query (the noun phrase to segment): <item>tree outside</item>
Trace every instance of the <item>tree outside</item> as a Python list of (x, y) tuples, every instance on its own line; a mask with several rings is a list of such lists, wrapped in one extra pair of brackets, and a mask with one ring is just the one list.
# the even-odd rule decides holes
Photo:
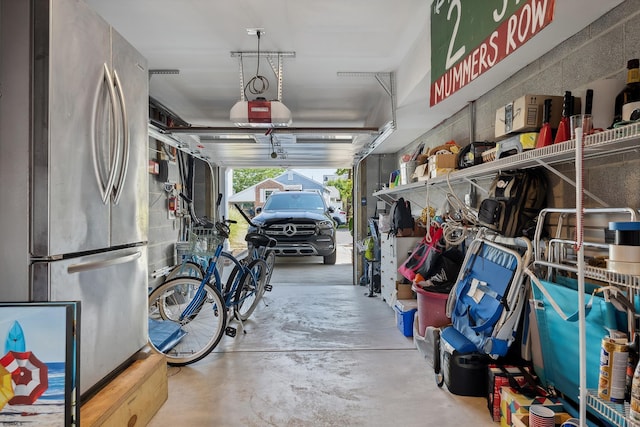
[[(233, 189), (234, 193), (240, 192), (268, 178), (274, 178), (280, 175), (287, 170), (283, 168), (260, 168), (248, 169), (234, 169), (233, 174)], [(229, 211), (229, 219), (237, 221), (230, 227), (231, 231), (229, 241), (232, 252), (236, 254), (247, 248), (244, 239), (247, 232), (248, 224), (234, 206)], [(240, 203), (241, 207), (248, 216), (251, 216), (251, 211), (253, 207)]]
[(233, 190), (235, 194), (246, 189), (268, 178), (274, 178), (280, 175), (287, 170), (283, 168), (258, 168), (254, 169), (235, 169), (233, 172)]
[(352, 203), (353, 186), (352, 175), (352, 169), (339, 169), (336, 171), (336, 175), (341, 177), (343, 176), (347, 176), (346, 180), (343, 178), (332, 180), (327, 181), (326, 185), (335, 187), (339, 191), (341, 200), (343, 200), (343, 206), (347, 213), (347, 217), (348, 219), (352, 217), (352, 211), (351, 213)]

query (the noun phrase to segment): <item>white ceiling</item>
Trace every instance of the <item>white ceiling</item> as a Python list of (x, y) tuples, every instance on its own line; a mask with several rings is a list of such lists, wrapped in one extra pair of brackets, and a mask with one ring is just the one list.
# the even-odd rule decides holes
[[(430, 60), (429, 23), (431, 0), (180, 0), (87, 0), (89, 4), (109, 22), (147, 58), (150, 70), (179, 69), (179, 75), (153, 74), (149, 80), (150, 95), (192, 126), (187, 132), (197, 138), (181, 134), (177, 137), (216, 164), (233, 167), (348, 167), (356, 161), (393, 117), (390, 97), (386, 90), (393, 88), (396, 95), (396, 130), (373, 151), (377, 153), (394, 153), (562, 41), (574, 34), (618, 4), (622, 0), (557, 0), (554, 21), (531, 41), (458, 93), (429, 109)], [(276, 151), (281, 152), (277, 159), (271, 159), (272, 147), (264, 129), (255, 131), (248, 140), (231, 141), (246, 130), (230, 132), (229, 110), (241, 97), (240, 61), (230, 53), (256, 51), (258, 38), (247, 34), (248, 27), (265, 29), (260, 41), (261, 52), (294, 52), (295, 56), (282, 58), (282, 102), (292, 111), (293, 131), (273, 131)], [(271, 87), (262, 97), (276, 100), (278, 81), (269, 63), (263, 58), (260, 62), (259, 74), (267, 78)], [(256, 74), (256, 59), (244, 57), (244, 83)], [(316, 128), (332, 128), (327, 132)]]

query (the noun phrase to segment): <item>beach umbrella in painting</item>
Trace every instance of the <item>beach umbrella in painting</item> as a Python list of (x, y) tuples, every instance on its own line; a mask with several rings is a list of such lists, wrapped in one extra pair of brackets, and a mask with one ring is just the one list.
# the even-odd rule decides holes
[(6, 369), (0, 365), (0, 409), (2, 409), (14, 396), (13, 386), (11, 373)]
[(14, 396), (8, 403), (12, 405), (23, 404), (33, 404), (48, 388), (48, 367), (36, 357), (31, 351), (21, 352), (10, 351), (0, 360), (0, 364), (10, 373), (14, 387)]

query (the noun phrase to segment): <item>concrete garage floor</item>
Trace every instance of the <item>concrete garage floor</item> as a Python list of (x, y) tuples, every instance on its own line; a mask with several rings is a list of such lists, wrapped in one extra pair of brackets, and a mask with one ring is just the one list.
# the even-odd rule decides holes
[(247, 334), (239, 332), (235, 338), (225, 337), (211, 355), (192, 365), (180, 368), (169, 367), (169, 399), (151, 421), (150, 427), (173, 426), (451, 426), (495, 426), (489, 415), (485, 399), (456, 396), (436, 386), (431, 366), (416, 349), (412, 339), (403, 336), (396, 326), (394, 312), (380, 297), (368, 298), (364, 287), (352, 285), (351, 249), (348, 232), (341, 231), (338, 261), (335, 266), (324, 266), (320, 258), (278, 259), (272, 280), (274, 290), (266, 295), (266, 303), (259, 306), (245, 326)]

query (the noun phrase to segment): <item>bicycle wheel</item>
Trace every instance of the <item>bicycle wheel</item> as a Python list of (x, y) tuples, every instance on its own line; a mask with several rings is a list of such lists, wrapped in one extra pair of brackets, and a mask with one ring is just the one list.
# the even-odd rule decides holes
[(266, 287), (266, 286), (270, 284), (271, 278), (275, 264), (276, 259), (276, 255), (274, 251), (270, 250), (267, 254), (265, 260), (268, 268), (268, 272), (264, 287), (263, 288), (263, 293)]
[(196, 362), (209, 354), (218, 344), (225, 330), (227, 311), (219, 291), (207, 282), (201, 289), (201, 281), (193, 278), (183, 277), (177, 277), (161, 285), (152, 292), (149, 297), (148, 319), (149, 325), (149, 344), (156, 351), (165, 355), (167, 362), (171, 365), (181, 366)]
[(178, 277), (190, 277), (195, 278), (201, 280), (204, 276), (202, 268), (199, 264), (193, 261), (185, 261), (172, 269), (170, 273), (166, 276), (165, 282)]
[(243, 321), (247, 320), (251, 315), (257, 306), (263, 291), (268, 272), (267, 263), (261, 259), (255, 259), (250, 262), (243, 274), (240, 284), (235, 291), (234, 304), (236, 316)]
[(233, 287), (235, 281), (240, 280), (243, 269), (240, 265), (234, 265), (234, 266), (225, 283), (223, 294), (225, 297), (236, 288)]

